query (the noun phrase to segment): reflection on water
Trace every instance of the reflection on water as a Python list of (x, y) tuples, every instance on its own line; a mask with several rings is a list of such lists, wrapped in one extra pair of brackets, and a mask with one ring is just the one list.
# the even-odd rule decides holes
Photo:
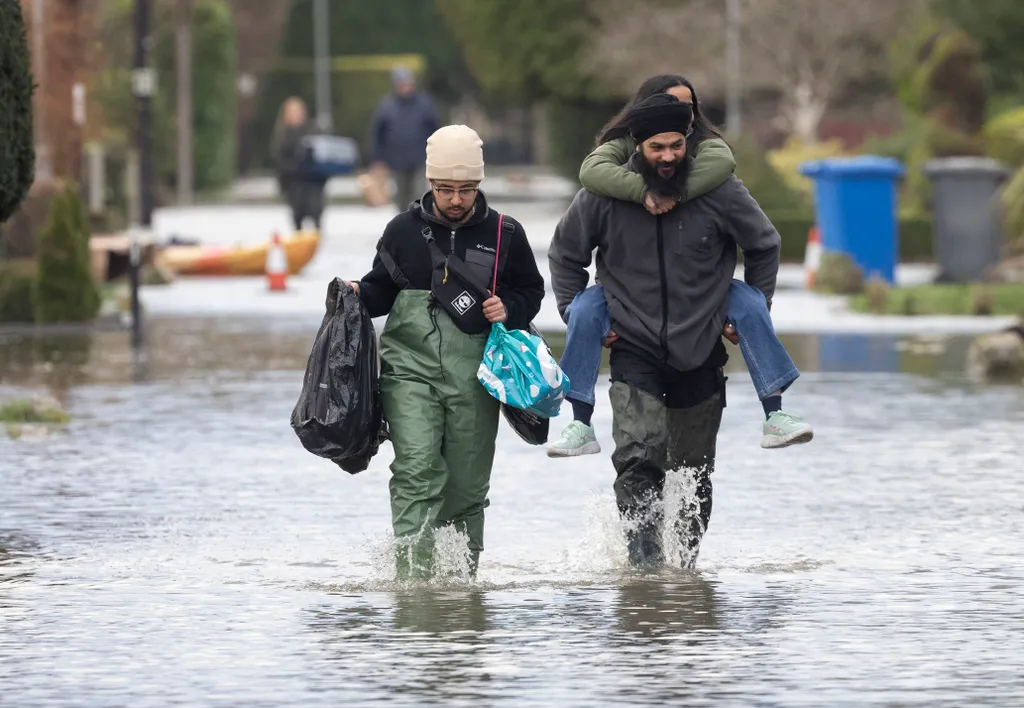
[(900, 371), (900, 353), (897, 347), (898, 338), (890, 336), (877, 336), (824, 334), (817, 337), (818, 359), (821, 368), (828, 371), (847, 372), (893, 373)]
[[(310, 612), (309, 627), (320, 639), (327, 651), (327, 659), (341, 672), (348, 673), (353, 664), (365, 663), (367, 656), (372, 656), (380, 670), (368, 672), (370, 676), (360, 688), (368, 700), (384, 693), (398, 694), (412, 704), (458, 705), (490, 698), (495, 691), (487, 671), (487, 634), (497, 628), (491, 617), (486, 592), (479, 589), (408, 590), (371, 598), (379, 600), (381, 607), (358, 605), (337, 609), (327, 607)], [(379, 683), (371, 677), (379, 675)]]
[(650, 639), (665, 641), (679, 635), (720, 628), (715, 584), (706, 580), (699, 574), (693, 573), (683, 582), (660, 582), (642, 579), (627, 580), (618, 589), (615, 607), (617, 620), (616, 627), (624, 632), (638, 634)]
[(307, 324), (158, 320), (149, 327), (148, 366), (134, 368), (127, 333), (98, 333), (65, 345), (60, 338), (0, 334), (0, 395), (41, 386), (60, 390), (73, 419), (66, 436), (19, 442), (0, 440), (0, 704), (24, 707), (66, 705), (424, 706), (765, 705), (1024, 705), (1024, 601), (1021, 448), (1024, 400), (1019, 388), (959, 385), (965, 340), (787, 337), (785, 342), (807, 375), (793, 391), (793, 406), (817, 426), (814, 444), (766, 453), (758, 445), (763, 416), (746, 377), (733, 375), (719, 447), (714, 514), (695, 572), (634, 573), (625, 567), (611, 485), (611, 415), (603, 382), (594, 419), (604, 455), (554, 462), (501, 427), (479, 583), (395, 588), (382, 570), (389, 521), (387, 445), (362, 474), (351, 476), (304, 452), (288, 425), (313, 331)]
[(489, 628), (484, 592), (480, 590), (448, 591), (426, 589), (397, 593), (395, 597), (393, 620), (393, 625), (396, 630), (431, 634), (446, 633), (454, 635), (480, 634)]
[(148, 324), (145, 348), (140, 352), (133, 352), (127, 331), (101, 331), (90, 333), (11, 331), (0, 330), (0, 383), (62, 386), (98, 383), (169, 379), (188, 374), (303, 369), (317, 328), (298, 324), (281, 326), (271, 323), (208, 319), (157, 320)]
[[(15, 531), (5, 531), (0, 528), (0, 588), (9, 583), (23, 582), (32, 576), (33, 557), (38, 555), (39, 549), (36, 543)], [(3, 608), (3, 593), (0, 589), (0, 609)]]
[(93, 347), (94, 340), (101, 335), (87, 332), (73, 332), (49, 334), (3, 334), (0, 329), (0, 383), (43, 383), (51, 388), (54, 396), (60, 399), (70, 387), (88, 382), (95, 367)]
[[(706, 701), (750, 694), (759, 674), (755, 661), (765, 661), (776, 651), (771, 634), (783, 629), (796, 589), (785, 585), (753, 591), (729, 585), (698, 572), (667, 571), (651, 576), (622, 575), (611, 583), (560, 583), (509, 588), (491, 586), (335, 595), (308, 613), (306, 624), (338, 676), (345, 676), (353, 699), (389, 694), (401, 696), (400, 703), (410, 705), (524, 704), (526, 695), (543, 705), (704, 705)], [(371, 656), (375, 667), (353, 678), (351, 667), (365, 662)]]
[[(58, 391), (81, 384), (169, 379), (185, 375), (274, 370), (303, 369), (318, 323), (232, 319), (164, 318), (149, 323), (145, 349), (132, 353), (129, 333), (122, 331), (87, 333), (40, 333), (0, 330), (0, 384), (52, 386)], [(970, 336), (910, 337), (879, 335), (796, 334), (780, 337), (801, 371), (814, 372), (908, 373), (937, 377), (962, 377)], [(741, 373), (746, 369), (738, 349), (731, 346), (728, 370)], [(564, 332), (545, 334), (556, 357), (564, 347)]]

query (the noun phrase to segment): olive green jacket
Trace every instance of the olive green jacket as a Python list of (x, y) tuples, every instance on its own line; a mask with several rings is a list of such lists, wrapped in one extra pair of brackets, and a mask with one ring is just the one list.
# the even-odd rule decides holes
[[(597, 195), (643, 204), (647, 191), (643, 177), (624, 166), (636, 149), (636, 142), (630, 137), (622, 137), (611, 141), (597, 147), (582, 163), (579, 175), (580, 182), (585, 189)], [(687, 199), (692, 199), (707, 193), (727, 180), (735, 169), (735, 161), (732, 151), (722, 139), (710, 139), (699, 144), (698, 153), (687, 181)]]

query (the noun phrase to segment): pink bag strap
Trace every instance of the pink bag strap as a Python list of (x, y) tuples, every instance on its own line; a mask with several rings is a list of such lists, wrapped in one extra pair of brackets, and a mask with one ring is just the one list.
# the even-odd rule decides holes
[(499, 213), (498, 224), (497, 243), (495, 253), (495, 262), (494, 273), (492, 283), (491, 295), (492, 297), (496, 296), (496, 287), (498, 275), (499, 258), (500, 252), (503, 227), (503, 214)]

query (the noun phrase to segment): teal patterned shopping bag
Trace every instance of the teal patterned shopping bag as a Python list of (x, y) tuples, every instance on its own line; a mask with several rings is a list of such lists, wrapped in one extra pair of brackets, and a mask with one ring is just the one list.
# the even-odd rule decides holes
[(478, 372), (479, 381), (491, 395), (502, 403), (512, 407), (522, 409), (544, 418), (556, 417), (570, 385), (570, 381), (562, 371), (542, 338), (523, 330), (508, 330), (502, 323), (495, 323), (492, 328)]

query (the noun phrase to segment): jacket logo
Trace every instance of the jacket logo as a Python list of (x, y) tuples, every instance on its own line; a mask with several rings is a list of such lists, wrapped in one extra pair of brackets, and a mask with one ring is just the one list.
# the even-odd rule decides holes
[(477, 244), (476, 247), (479, 250), (484, 251), (490, 253), (495, 253), (495, 249), (490, 247), (485, 246), (481, 244)]
[(460, 316), (463, 315), (476, 304), (476, 300), (466, 291), (464, 291), (450, 303)]

